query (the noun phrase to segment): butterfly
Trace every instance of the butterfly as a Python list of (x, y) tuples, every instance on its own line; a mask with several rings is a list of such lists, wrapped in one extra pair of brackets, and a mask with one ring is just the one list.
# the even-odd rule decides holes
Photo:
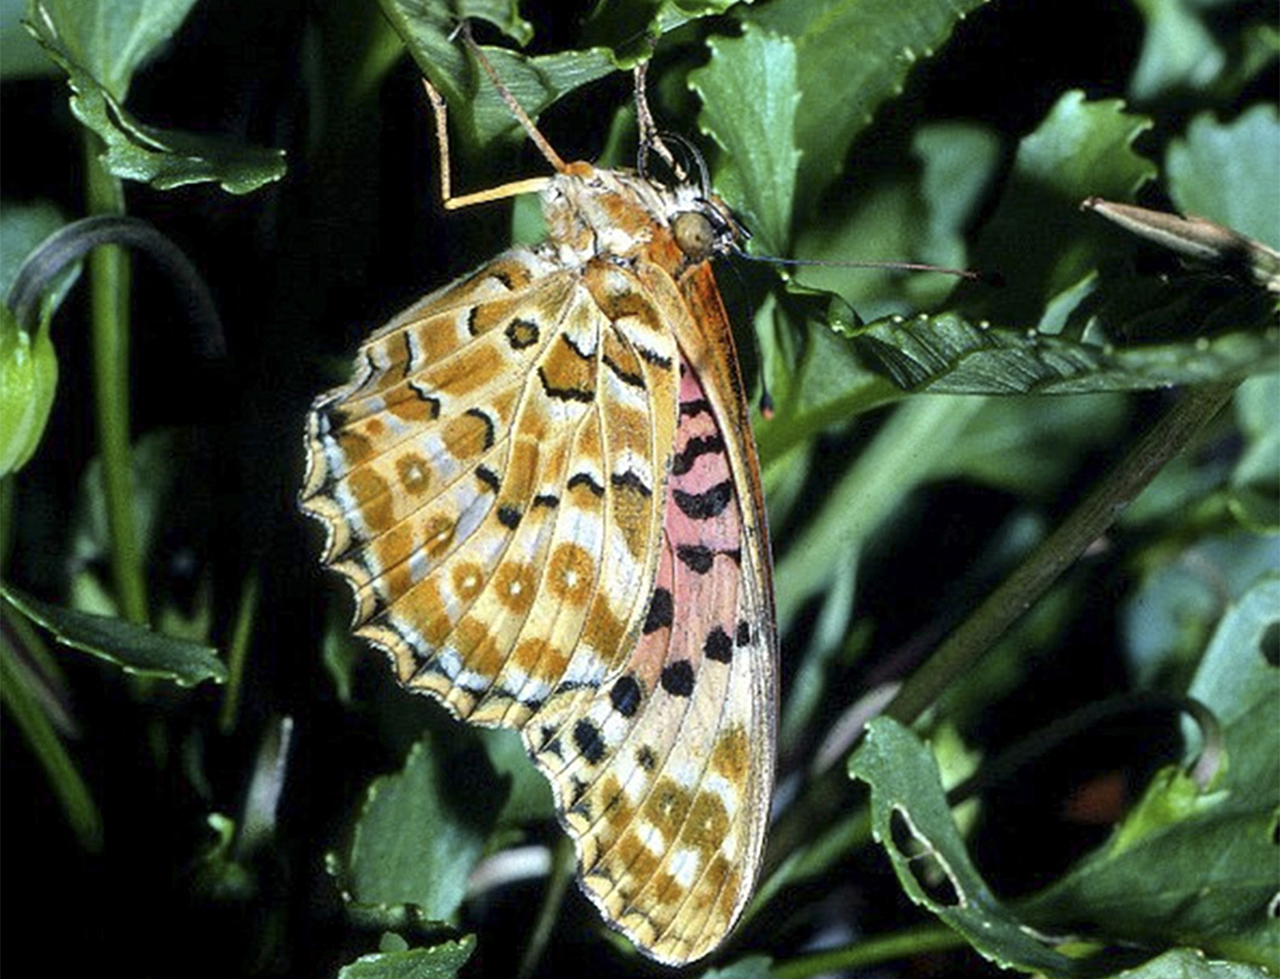
[[(469, 47), (554, 170), (555, 175), (465, 197), (450, 197), (444, 100), (428, 84), (441, 144), (442, 194), (448, 207), (539, 189), (549, 233), (542, 245), (511, 249), (411, 306), (363, 341), (349, 382), (316, 398), (306, 419), (307, 468), (300, 506), (327, 529), (322, 562), (347, 579), (355, 597), (354, 633), (386, 652), (403, 687), (435, 697), (457, 717), (479, 725), (517, 728), (532, 760), (552, 786), (558, 819), (575, 844), (580, 886), (608, 922), (654, 960), (679, 965), (710, 954), (740, 919), (759, 871), (772, 794), (775, 753), (777, 650), (768, 530), (747, 402), (731, 329), (710, 262), (737, 247), (743, 233), (722, 200), (676, 165), (669, 184), (635, 171), (564, 162), (539, 133), (472, 41)], [(636, 79), (643, 145), (664, 150), (651, 129), (641, 74)]]

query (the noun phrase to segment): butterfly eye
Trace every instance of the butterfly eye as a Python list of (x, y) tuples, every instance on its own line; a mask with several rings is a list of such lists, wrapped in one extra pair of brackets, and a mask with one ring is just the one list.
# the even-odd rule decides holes
[(688, 258), (695, 262), (701, 262), (710, 257), (715, 249), (716, 237), (715, 229), (707, 216), (697, 211), (685, 211), (677, 214), (672, 221), (672, 229), (677, 245)]

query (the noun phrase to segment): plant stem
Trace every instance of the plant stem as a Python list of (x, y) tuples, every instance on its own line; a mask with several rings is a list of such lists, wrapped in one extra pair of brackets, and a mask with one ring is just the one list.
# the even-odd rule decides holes
[(968, 943), (959, 933), (942, 925), (926, 925), (885, 936), (868, 939), (849, 946), (813, 953), (774, 965), (768, 974), (775, 979), (800, 979), (834, 973), (935, 951), (944, 951), (964, 947)]
[[(17, 725), (44, 769), (54, 794), (58, 798), (68, 822), (82, 846), (92, 852), (100, 852), (102, 845), (102, 826), (99, 811), (84, 781), (29, 684), (32, 675), (21, 668), (16, 647), (9, 644), (8, 635), (0, 636), (0, 700), (6, 713)], [(15, 638), (24, 626), (20, 615), (0, 611), (0, 617), (9, 620), (0, 624), (0, 632), (5, 632), (13, 626)]]
[(951, 683), (968, 672), (993, 647), (999, 638), (1114, 521), (1171, 459), (1179, 453), (1232, 396), (1237, 384), (1221, 383), (1187, 388), (1117, 464), (1112, 467), (1078, 506), (909, 678), (884, 713), (904, 724), (911, 724), (945, 692)]
[(244, 674), (244, 669), (256, 614), (260, 592), (259, 574), (254, 569), (245, 579), (237, 612), (228, 658), (228, 679), (219, 716), (219, 730), (225, 734), (230, 734), (235, 728)]
[(540, 906), (517, 973), (518, 979), (526, 979), (534, 974), (551, 938), (554, 927), (559, 918), (569, 884), (573, 880), (575, 863), (574, 850), (567, 837), (563, 837), (553, 849), (553, 863), (542, 902)]
[[(115, 594), (122, 618), (144, 626), (149, 619), (144, 570), (133, 505), (133, 476), (130, 437), (129, 359), (130, 266), (127, 254), (116, 245), (96, 248), (89, 257), (96, 416)], [(87, 210), (92, 214), (124, 214), (124, 196), (120, 181), (105, 171), (98, 160), (97, 136), (85, 132), (85, 153)]]

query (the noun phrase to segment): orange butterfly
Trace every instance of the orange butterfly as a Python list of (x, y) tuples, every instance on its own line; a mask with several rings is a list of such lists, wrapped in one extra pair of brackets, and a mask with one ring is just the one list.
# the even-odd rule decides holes
[[(443, 99), (429, 87), (441, 142), (443, 198), (449, 208), (538, 189), (550, 231), (541, 246), (512, 249), (407, 309), (363, 342), (351, 382), (316, 399), (307, 421), (308, 468), (300, 505), (327, 528), (323, 561), (346, 578), (355, 595), (354, 632), (388, 653), (401, 685), (430, 694), (471, 723), (519, 728), (529, 755), (553, 787), (559, 820), (576, 845), (581, 887), (609, 922), (652, 958), (675, 965), (698, 959), (718, 946), (743, 912), (759, 870), (774, 779), (777, 665), (770, 552), (758, 468), (732, 333), (711, 269), (712, 258), (734, 249), (742, 233), (723, 202), (704, 186), (682, 179), (670, 187), (637, 172), (563, 162), (505, 90), (477, 46), (468, 45), (556, 173), (458, 199), (450, 195)], [(644, 144), (667, 154), (652, 132), (638, 72), (637, 98)]]

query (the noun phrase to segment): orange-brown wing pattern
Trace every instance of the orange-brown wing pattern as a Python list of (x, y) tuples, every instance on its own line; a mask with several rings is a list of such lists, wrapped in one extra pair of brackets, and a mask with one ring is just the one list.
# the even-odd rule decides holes
[[(595, 686), (621, 666), (640, 627), (656, 565), (662, 483), (675, 425), (674, 338), (633, 316), (607, 319), (578, 277), (529, 252), (508, 253), (460, 283), (428, 297), (373, 334), (360, 349), (352, 382), (318, 399), (308, 418), (308, 471), (301, 504), (329, 530), (324, 560), (348, 579), (356, 598), (355, 632), (387, 651), (404, 686), (435, 694), (458, 715), (479, 723), (518, 726), (558, 691)], [(621, 294), (633, 285), (620, 270), (609, 283)]]
[(355, 631), (389, 653), (402, 685), (431, 694), (472, 723), (519, 727), (531, 757), (553, 786), (560, 820), (576, 843), (581, 886), (607, 919), (653, 958), (676, 964), (702, 957), (721, 942), (745, 908), (759, 868), (772, 789), (776, 667), (769, 552), (759, 480), (731, 335), (703, 248), (688, 255), (671, 230), (673, 217), (707, 206), (710, 221), (724, 206), (700, 201), (695, 188), (668, 190), (635, 175), (572, 163), (543, 192), (551, 239), (537, 250), (513, 250), (401, 314), (362, 345), (352, 382), (317, 399), (308, 420), (308, 472), (301, 505), (328, 528), (324, 561), (347, 578), (356, 598)]

